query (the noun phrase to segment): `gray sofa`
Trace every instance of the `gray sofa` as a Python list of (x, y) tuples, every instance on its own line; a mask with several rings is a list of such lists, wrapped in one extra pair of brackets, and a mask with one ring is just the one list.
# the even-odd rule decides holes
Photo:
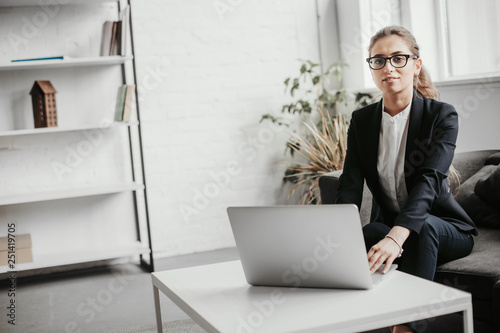
[[(434, 281), (470, 292), (472, 296), (474, 319), (491, 326), (493, 331), (500, 331), (500, 150), (485, 150), (454, 154), (453, 166), (460, 172), (460, 186), (456, 198), (478, 226), (479, 234), (475, 239), (475, 245), (473, 251), (469, 256), (438, 266)], [(321, 176), (319, 182), (322, 204), (334, 204), (338, 183), (342, 171), (336, 171)], [(372, 200), (371, 193), (365, 185), (360, 213), (362, 224), (369, 223), (372, 209)], [(457, 190), (456, 186), (452, 186), (452, 190)]]

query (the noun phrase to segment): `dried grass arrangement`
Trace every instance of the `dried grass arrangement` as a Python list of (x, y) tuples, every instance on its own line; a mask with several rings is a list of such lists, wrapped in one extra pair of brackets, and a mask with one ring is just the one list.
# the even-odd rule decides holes
[[(372, 103), (372, 95), (363, 93), (349, 94), (343, 88), (332, 91), (325, 90), (325, 81), (335, 79), (340, 83), (342, 79), (344, 62), (337, 62), (330, 66), (326, 72), (320, 74), (319, 65), (307, 60), (301, 61), (300, 74), (296, 77), (291, 77), (284, 80), (285, 90), (294, 100), (290, 103), (283, 105), (281, 112), (301, 118), (299, 129), (291, 129), (287, 149), (293, 159), (292, 161), (284, 164), (286, 170), (282, 181), (294, 184), (289, 192), (289, 197), (298, 191), (304, 191), (299, 194), (299, 204), (321, 204), (318, 182), (320, 175), (333, 171), (342, 169), (346, 152), (348, 121), (345, 116), (338, 112), (338, 106), (344, 102), (345, 106), (351, 97), (354, 101), (356, 108)], [(279, 125), (290, 126), (286, 118), (267, 114), (261, 117), (261, 122), (267, 120)], [(300, 96), (296, 97), (297, 92)]]
[(285, 179), (290, 181), (294, 184), (289, 193), (291, 195), (298, 189), (302, 187), (306, 188), (299, 201), (299, 204), (311, 204), (320, 203), (319, 188), (318, 180), (321, 175), (329, 172), (342, 169), (344, 159), (346, 152), (347, 130), (348, 126), (344, 121), (344, 117), (340, 114), (334, 118), (320, 109), (321, 120), (319, 125), (311, 124), (305, 124), (306, 132), (302, 135), (292, 133), (287, 145), (291, 149), (298, 155), (302, 156), (308, 162), (289, 165), (285, 165), (287, 171), (285, 175)]

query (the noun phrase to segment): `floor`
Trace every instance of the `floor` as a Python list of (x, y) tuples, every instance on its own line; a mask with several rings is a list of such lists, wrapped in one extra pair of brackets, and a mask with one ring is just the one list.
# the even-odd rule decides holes
[[(122, 264), (102, 267), (72, 274), (62, 274), (40, 278), (25, 278), (17, 280), (15, 304), (16, 308), (15, 326), (9, 324), (5, 311), (9, 304), (8, 285), (3, 280), (0, 289), (0, 332), (25, 333), (68, 333), (98, 332), (124, 328), (155, 324), (154, 306), (150, 275), (135, 264)], [(230, 248), (197, 254), (161, 259), (155, 262), (157, 271), (207, 264), (238, 259), (237, 249)], [(425, 332), (454, 333), (462, 331), (461, 317), (457, 314), (429, 320)], [(165, 296), (161, 295), (161, 301), (163, 321), (170, 321), (189, 318)], [(491, 332), (492, 331), (476, 323), (475, 333)], [(389, 329), (381, 329), (370, 333), (389, 333)]]

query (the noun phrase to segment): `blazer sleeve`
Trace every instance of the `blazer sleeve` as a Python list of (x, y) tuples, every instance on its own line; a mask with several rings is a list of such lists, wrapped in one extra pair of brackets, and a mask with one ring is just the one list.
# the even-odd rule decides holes
[(402, 226), (419, 233), (435, 201), (439, 198), (451, 195), (448, 185), (443, 186), (447, 178), (450, 166), (452, 162), (458, 133), (458, 115), (453, 106), (440, 102), (436, 115), (432, 120), (423, 123), (423, 127), (429, 127), (431, 131), (424, 130), (428, 135), (418, 138), (422, 142), (416, 142), (412, 151), (407, 151), (405, 155), (407, 159), (405, 172), (410, 182), (407, 181), (408, 198), (395, 220), (394, 225)]
[(343, 168), (342, 174), (340, 177), (335, 204), (346, 204), (348, 203), (357, 205), (359, 210), (361, 206), (363, 190), (364, 180), (359, 152), (358, 140), (356, 126), (356, 112), (353, 112), (348, 130), (346, 155)]

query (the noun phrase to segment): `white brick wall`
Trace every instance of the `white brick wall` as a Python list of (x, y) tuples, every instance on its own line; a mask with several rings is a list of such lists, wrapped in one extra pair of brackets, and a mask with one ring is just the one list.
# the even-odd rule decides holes
[(132, 8), (144, 146), (150, 217), (152, 228), (154, 249), (157, 257), (205, 251), (234, 245), (225, 210), (229, 205), (269, 205), (283, 202), (285, 194), (281, 182), (283, 170), (276, 161), (282, 159), (286, 134), (283, 130), (271, 130), (268, 125), (258, 124), (262, 114), (279, 111), (286, 100), (283, 91), (283, 79), (297, 72), (299, 58), (319, 61), (315, 2), (307, 0), (287, 0), (273, 1), (263, 0), (241, 1), (213, 0), (157, 1), (135, 1)]

